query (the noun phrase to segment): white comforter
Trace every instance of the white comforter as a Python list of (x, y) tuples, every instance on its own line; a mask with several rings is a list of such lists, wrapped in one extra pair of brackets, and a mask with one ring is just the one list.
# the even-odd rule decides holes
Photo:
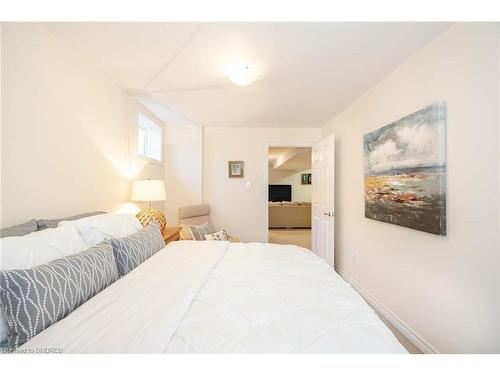
[(311, 252), (298, 247), (257, 243), (244, 244), (213, 241), (177, 241), (170, 244), (134, 270), (83, 305), (67, 317), (36, 336), (20, 349), (28, 351), (49, 347), (61, 348), (64, 353), (154, 353), (177, 352), (320, 352), (345, 353), (402, 353), (406, 352), (396, 339), (359, 295), (335, 273), (333, 269)]

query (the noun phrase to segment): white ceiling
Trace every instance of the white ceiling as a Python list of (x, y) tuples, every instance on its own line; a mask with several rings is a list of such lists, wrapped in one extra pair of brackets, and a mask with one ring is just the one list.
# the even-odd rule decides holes
[(311, 168), (311, 147), (270, 147), (268, 157), (269, 163), (269, 167), (275, 170), (290, 171), (303, 171)]
[[(164, 120), (165, 111), (173, 113), (176, 118), (206, 126), (320, 127), (447, 27), (448, 23), (47, 23), (48, 27), (55, 35), (88, 57), (93, 65), (103, 71), (121, 86), (157, 110), (160, 103), (164, 108), (157, 115)], [(225, 67), (236, 59), (255, 63), (260, 69), (259, 79), (252, 85), (242, 88), (231, 84), (224, 74)]]

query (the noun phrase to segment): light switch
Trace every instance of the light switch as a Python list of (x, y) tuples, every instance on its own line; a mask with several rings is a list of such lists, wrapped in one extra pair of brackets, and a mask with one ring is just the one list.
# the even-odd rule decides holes
[(249, 190), (251, 189), (251, 182), (246, 182), (246, 189)]

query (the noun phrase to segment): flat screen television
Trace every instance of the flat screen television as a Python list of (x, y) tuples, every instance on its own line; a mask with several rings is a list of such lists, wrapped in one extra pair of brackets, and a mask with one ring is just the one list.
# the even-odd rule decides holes
[(272, 202), (291, 201), (292, 199), (292, 186), (290, 185), (269, 185), (268, 201)]

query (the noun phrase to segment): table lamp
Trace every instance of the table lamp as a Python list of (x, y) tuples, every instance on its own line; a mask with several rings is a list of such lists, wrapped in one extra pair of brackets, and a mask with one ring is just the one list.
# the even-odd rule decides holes
[(163, 180), (153, 180), (149, 179), (147, 180), (141, 180), (133, 181), (131, 200), (134, 201), (139, 201), (148, 202), (148, 206), (135, 215), (144, 227), (148, 225), (153, 220), (157, 221), (160, 226), (161, 233), (164, 234), (166, 229), (166, 220), (164, 214), (159, 210), (151, 207), (151, 201), (162, 201), (166, 200), (165, 188)]

